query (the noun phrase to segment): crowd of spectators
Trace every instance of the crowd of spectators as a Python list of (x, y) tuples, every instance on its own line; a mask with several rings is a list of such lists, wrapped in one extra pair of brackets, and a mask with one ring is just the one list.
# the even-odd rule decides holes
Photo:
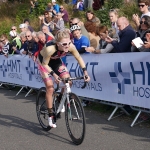
[[(44, 44), (46, 44), (50, 41), (54, 41), (56, 32), (68, 28), (72, 42), (80, 53), (90, 54), (91, 53), (97, 54), (112, 53), (137, 52), (150, 52), (150, 13), (148, 9), (149, 5), (149, 0), (138, 0), (138, 5), (139, 9), (142, 14), (140, 17), (136, 14), (132, 16), (137, 28), (132, 28), (128, 19), (124, 16), (119, 17), (119, 9), (111, 9), (108, 14), (110, 21), (110, 29), (101, 23), (100, 18), (96, 17), (93, 11), (89, 10), (85, 12), (85, 20), (84, 22), (77, 18), (71, 18), (71, 17), (64, 6), (58, 4), (56, 0), (52, 0), (52, 1), (48, 3), (43, 14), (44, 15), (39, 16), (39, 25), (40, 31), (36, 32), (34, 30), (30, 25), (29, 19), (25, 19), (19, 26), (20, 31), (18, 31), (16, 26), (12, 25), (11, 30), (9, 33), (10, 37), (9, 39), (6, 34), (0, 35), (0, 54), (4, 54), (7, 58), (9, 54), (29, 55), (35, 61), (39, 51), (43, 48)], [(83, 11), (88, 7), (88, 8), (92, 7), (91, 1), (87, 0), (73, 0), (72, 4), (74, 8), (79, 9), (79, 11)], [(135, 37), (140, 37), (144, 44), (140, 48), (136, 48), (132, 41)], [(32, 0), (31, 3), (31, 7), (30, 14), (38, 5), (38, 0)], [(84, 8), (81, 10), (81, 2)], [(66, 0), (67, 5), (70, 2)]]

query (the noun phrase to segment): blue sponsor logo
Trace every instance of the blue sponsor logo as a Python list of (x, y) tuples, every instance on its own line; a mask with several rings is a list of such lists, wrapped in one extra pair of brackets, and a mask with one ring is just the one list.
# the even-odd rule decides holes
[(3, 63), (4, 64), (0, 65), (0, 70), (3, 74), (3, 77), (6, 77), (7, 67), (8, 66)]
[(114, 72), (109, 72), (109, 74), (111, 78), (112, 83), (116, 83), (118, 86), (118, 94), (125, 94), (125, 84), (131, 84), (130, 73), (128, 72), (123, 72), (121, 66), (121, 62), (115, 62), (114, 65)]
[(32, 67), (31, 66), (31, 61), (27, 61), (27, 67), (25, 67), (26, 71), (29, 76), (29, 81), (32, 81), (32, 77), (34, 74), (33, 70), (34, 72), (34, 68)]
[(34, 77), (35, 78), (37, 82), (41, 82), (42, 84), (43, 81), (41, 76), (38, 70), (38, 68), (35, 62), (34, 64), (33, 61), (29, 61), (31, 60), (27, 61), (27, 66), (25, 67), (26, 71), (29, 76), (29, 81), (33, 81)]

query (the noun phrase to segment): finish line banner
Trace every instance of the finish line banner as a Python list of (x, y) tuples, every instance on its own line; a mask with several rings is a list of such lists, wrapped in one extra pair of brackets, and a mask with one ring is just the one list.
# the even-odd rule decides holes
[[(104, 100), (117, 103), (124, 104), (146, 108), (150, 108), (150, 62), (149, 57), (150, 59), (150, 53), (144, 52), (137, 53), (125, 53), (111, 54), (113, 53), (105, 54), (91, 54), (81, 55), (86, 63), (87, 70), (90, 76), (91, 80), (87, 85), (86, 89), (81, 89), (82, 85), (83, 85), (83, 81), (73, 81), (72, 91), (78, 94), (77, 95), (91, 98)], [(10, 55), (8, 59), (4, 56), (0, 56), (0, 82), (6, 82), (11, 83), (37, 88), (43, 87), (44, 85), (38, 70), (37, 66), (28, 56), (24, 56), (16, 55), (12, 56)], [(79, 66), (76, 60), (71, 56), (67, 56), (67, 67), (69, 72), (72, 77), (77, 76), (82, 76), (82, 71)]]

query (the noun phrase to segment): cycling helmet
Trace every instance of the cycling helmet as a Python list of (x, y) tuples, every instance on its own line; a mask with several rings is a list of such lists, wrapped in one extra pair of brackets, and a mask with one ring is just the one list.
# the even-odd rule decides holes
[(80, 26), (76, 25), (73, 25), (70, 29), (71, 33), (72, 32), (76, 30), (81, 30)]

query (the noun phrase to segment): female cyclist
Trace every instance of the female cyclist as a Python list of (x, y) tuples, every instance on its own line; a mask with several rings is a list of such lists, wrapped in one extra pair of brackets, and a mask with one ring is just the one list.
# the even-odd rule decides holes
[(55, 82), (60, 82), (60, 78), (66, 78), (70, 77), (69, 73), (65, 65), (62, 63), (61, 58), (61, 57), (65, 56), (68, 52), (72, 53), (74, 57), (75, 57), (83, 71), (83, 72), (85, 79), (86, 82), (90, 81), (90, 78), (87, 73), (85, 64), (82, 58), (78, 52), (75, 47), (72, 43), (70, 39), (70, 35), (67, 30), (61, 30), (57, 32), (55, 37), (55, 41), (47, 43), (40, 52), (37, 59), (40, 72), (45, 84), (46, 88), (46, 99), (49, 116), (48, 121), (50, 127), (56, 128), (56, 124), (53, 121), (53, 110), (52, 105), (53, 107), (53, 101), (52, 97), (54, 89), (53, 82), (51, 77), (53, 76), (55, 80)]

